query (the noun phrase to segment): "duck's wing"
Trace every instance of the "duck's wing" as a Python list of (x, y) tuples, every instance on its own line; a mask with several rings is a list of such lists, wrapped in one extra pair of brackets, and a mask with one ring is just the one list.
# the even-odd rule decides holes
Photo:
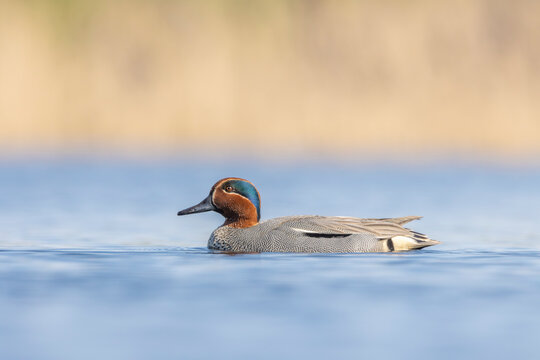
[(420, 220), (423, 216), (404, 216), (406, 217), (390, 218), (378, 218), (364, 219), (362, 220), (377, 221), (383, 221), (395, 223), (401, 225), (403, 225), (409, 222), (416, 220)]
[(382, 241), (386, 240), (389, 241), (388, 246), (397, 250), (406, 250), (438, 244), (439, 242), (428, 238), (426, 235), (419, 233), (403, 227), (400, 225), (421, 217), (412, 216), (399, 218), (379, 219), (369, 219), (349, 217), (303, 216), (301, 217), (290, 217), (288, 220), (281, 222), (280, 227), (287, 227), (308, 237), (319, 238), (338, 238), (358, 234), (374, 236), (378, 240)]
[(280, 223), (280, 226), (289, 227), (294, 230), (307, 233), (332, 234), (341, 235), (345, 234), (350, 235), (354, 234), (369, 233), (375, 235), (377, 238), (384, 239), (399, 235), (406, 236), (414, 236), (414, 232), (399, 225), (413, 219), (401, 220), (404, 218), (386, 219), (372, 219), (335, 216), (331, 217), (321, 216), (294, 216), (281, 219), (285, 220)]

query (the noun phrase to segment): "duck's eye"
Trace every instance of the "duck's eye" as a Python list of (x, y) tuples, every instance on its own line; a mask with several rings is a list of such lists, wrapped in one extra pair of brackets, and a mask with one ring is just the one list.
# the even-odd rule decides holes
[(226, 186), (225, 189), (226, 192), (232, 192), (233, 190), (232, 186)]

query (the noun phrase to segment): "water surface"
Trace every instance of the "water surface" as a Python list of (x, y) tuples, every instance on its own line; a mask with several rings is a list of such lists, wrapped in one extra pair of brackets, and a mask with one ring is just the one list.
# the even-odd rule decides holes
[[(76, 161), (5, 163), (0, 166), (1, 203), (0, 215), (0, 359), (113, 359), (284, 358), (417, 358), (424, 359), (487, 358), (539, 358), (536, 342), (540, 337), (540, 235), (537, 224), (540, 211), (540, 172), (536, 170), (453, 164), (409, 167), (364, 165), (344, 166), (327, 164), (226, 166), (222, 164), (173, 161), (151, 163), (104, 163)], [(424, 215), (424, 219), (410, 226), (444, 243), (418, 252), (398, 254), (255, 254), (231, 256), (209, 252), (205, 246), (209, 234), (222, 220), (218, 214), (208, 213), (178, 218), (175, 212), (203, 200), (213, 182), (224, 176), (240, 176), (252, 180), (262, 194), (262, 218), (296, 214), (346, 215), (365, 217)]]

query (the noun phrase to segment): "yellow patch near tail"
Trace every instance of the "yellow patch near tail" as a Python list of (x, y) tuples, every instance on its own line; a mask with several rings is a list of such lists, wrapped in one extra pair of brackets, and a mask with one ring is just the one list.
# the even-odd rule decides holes
[(394, 250), (395, 251), (405, 251), (414, 249), (418, 248), (420, 244), (419, 243), (418, 241), (412, 238), (405, 236), (396, 236), (391, 238), (393, 244)]

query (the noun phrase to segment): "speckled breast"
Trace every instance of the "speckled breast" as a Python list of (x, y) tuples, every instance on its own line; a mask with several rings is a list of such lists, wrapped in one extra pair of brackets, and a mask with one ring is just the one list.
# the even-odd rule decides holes
[(208, 248), (213, 250), (228, 251), (232, 251), (232, 247), (231, 246), (227, 241), (227, 237), (226, 233), (223, 228), (224, 227), (220, 227), (213, 231), (208, 241)]

